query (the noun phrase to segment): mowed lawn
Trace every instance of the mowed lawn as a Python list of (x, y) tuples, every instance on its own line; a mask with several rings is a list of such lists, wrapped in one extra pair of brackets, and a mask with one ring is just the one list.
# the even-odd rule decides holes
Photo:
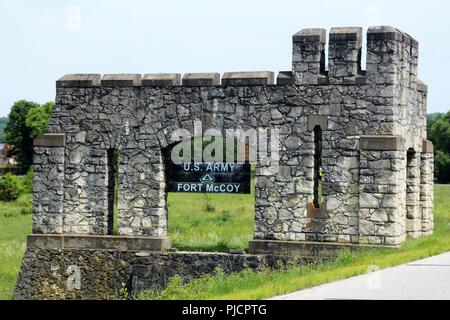
[(172, 242), (172, 246), (180, 250), (199, 251), (212, 251), (227, 252), (231, 249), (247, 249), (249, 240), (253, 239), (254, 205), (254, 199), (253, 195), (213, 194), (198, 194), (170, 193), (168, 199), (168, 206), (169, 210), (168, 219), (168, 230), (170, 238)]
[[(409, 239), (399, 250), (386, 249), (356, 253), (342, 253), (336, 262), (323, 264), (314, 267), (306, 266), (280, 271), (257, 273), (247, 271), (231, 275), (206, 276), (183, 285), (175, 280), (167, 290), (159, 293), (150, 293), (140, 298), (163, 299), (260, 299), (368, 272), (374, 268), (383, 268), (434, 255), (450, 250), (450, 185), (435, 185), (435, 231), (433, 236), (413, 240)], [(253, 236), (254, 195), (214, 195), (173, 193), (169, 195), (169, 234), (175, 247), (182, 250), (217, 251), (227, 252), (230, 248), (247, 248), (248, 242)], [(11, 299), (25, 246), (26, 235), (31, 232), (30, 195), (26, 194), (13, 203), (0, 202), (0, 299)]]

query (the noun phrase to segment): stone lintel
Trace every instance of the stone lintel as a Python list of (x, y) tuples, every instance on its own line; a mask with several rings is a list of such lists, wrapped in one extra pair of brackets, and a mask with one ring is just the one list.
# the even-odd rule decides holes
[(64, 147), (65, 145), (65, 134), (63, 133), (47, 133), (49, 134), (44, 134), (34, 139), (33, 144), (34, 147)]
[(292, 38), (294, 43), (303, 42), (319, 42), (325, 44), (326, 40), (326, 29), (320, 28), (307, 28), (309, 29), (304, 29), (294, 34)]
[(377, 135), (372, 136), (360, 136), (360, 150), (383, 151), (406, 151), (406, 140), (399, 136)]
[(281, 71), (278, 73), (277, 80), (277, 84), (280, 85), (290, 85), (294, 84), (295, 80), (292, 71)]
[(374, 249), (384, 247), (398, 248), (400, 246), (385, 246), (367, 245), (346, 243), (324, 242), (294, 241), (266, 240), (251, 240), (249, 243), (249, 254), (266, 254), (283, 255), (295, 257), (308, 257), (331, 258), (337, 257), (341, 250), (350, 250), (354, 251), (362, 249)]
[(433, 153), (434, 151), (433, 143), (431, 141), (424, 139), (423, 138), (422, 147), (422, 153)]
[(182, 85), (185, 86), (216, 86), (220, 85), (220, 74), (218, 73), (188, 73), (183, 75), (182, 81)]
[(307, 217), (309, 218), (320, 219), (327, 218), (326, 209), (326, 204), (324, 201), (320, 204), (319, 208), (316, 208), (313, 203), (309, 203), (307, 206)]
[(65, 75), (56, 81), (56, 87), (59, 88), (82, 87), (87, 87), (98, 86), (100, 85), (101, 75), (99, 74), (67, 74), (69, 75)]
[(61, 250), (64, 249), (105, 249), (125, 251), (134, 250), (160, 251), (171, 247), (170, 240), (168, 237), (150, 237), (128, 236), (74, 235), (65, 234), (61, 235), (39, 234), (28, 235), (27, 244), (27, 248), (40, 248)]
[(374, 26), (369, 28), (367, 32), (367, 40), (370, 41), (388, 41), (390, 40), (403, 41), (403, 34), (397, 29), (391, 26)]
[(181, 85), (181, 74), (173, 73), (152, 73), (150, 74), (144, 74), (143, 78), (142, 79), (142, 86), (147, 87), (158, 87), (177, 86)]
[(344, 42), (353, 41), (361, 43), (362, 41), (362, 28), (360, 27), (334, 27), (336, 28), (332, 28), (330, 32), (329, 39), (332, 42)]
[(270, 71), (257, 71), (255, 72), (227, 72), (223, 74), (222, 81), (222, 86), (229, 86), (262, 85), (274, 85), (274, 73)]
[(100, 84), (104, 87), (125, 87), (140, 86), (141, 84), (141, 75), (139, 74), (105, 74), (102, 79)]
[(328, 118), (327, 116), (317, 115), (309, 115), (308, 118), (308, 130), (315, 130), (313, 129), (317, 126), (320, 126), (322, 130), (327, 130), (328, 122)]

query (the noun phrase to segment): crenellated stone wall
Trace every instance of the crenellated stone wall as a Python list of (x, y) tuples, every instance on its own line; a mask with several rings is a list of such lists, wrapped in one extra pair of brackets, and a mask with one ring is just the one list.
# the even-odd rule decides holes
[[(67, 75), (57, 81), (56, 105), (49, 126), (49, 133), (35, 143), (35, 172), (33, 212), (35, 233), (52, 233), (106, 235), (110, 232), (108, 213), (108, 188), (109, 184), (108, 152), (113, 149), (119, 152), (118, 214), (118, 235), (167, 237), (167, 208), (165, 187), (164, 150), (176, 142), (170, 138), (176, 129), (185, 129), (193, 133), (194, 121), (201, 121), (204, 131), (211, 128), (223, 133), (228, 129), (260, 129), (279, 130), (280, 158), (277, 170), (272, 170), (264, 161), (257, 161), (255, 181), (255, 240), (311, 241), (398, 246), (409, 235), (414, 237), (431, 234), (432, 230), (432, 169), (433, 155), (426, 137), (426, 86), (417, 79), (418, 43), (412, 37), (392, 27), (371, 27), (367, 33), (367, 70), (361, 68), (362, 28), (332, 28), (329, 35), (328, 71), (325, 67), (326, 29), (306, 29), (294, 34), (292, 71), (281, 71), (275, 80), (274, 72), (227, 72), (221, 79), (218, 73), (161, 74)], [(318, 209), (313, 204), (314, 172), (314, 130), (318, 125), (322, 131), (323, 202)], [(46, 144), (42, 141), (64, 136), (64, 144)]]

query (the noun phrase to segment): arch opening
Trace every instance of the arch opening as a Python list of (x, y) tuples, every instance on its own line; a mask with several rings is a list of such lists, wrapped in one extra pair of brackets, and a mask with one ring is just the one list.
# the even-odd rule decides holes
[[(232, 249), (247, 249), (249, 241), (253, 239), (255, 210), (254, 205), (254, 165), (250, 165), (249, 158), (250, 148), (248, 144), (241, 144), (236, 139), (232, 141), (217, 136), (204, 139), (200, 138), (187, 139), (170, 145), (163, 149), (165, 179), (166, 183), (167, 211), (168, 234), (174, 247), (183, 250), (228, 252)], [(248, 173), (249, 177), (248, 193), (233, 189), (199, 189), (198, 185), (203, 186), (210, 184), (216, 186), (231, 186), (237, 180), (243, 189), (246, 184), (239, 178)], [(189, 155), (182, 164), (175, 165), (172, 160), (174, 149), (180, 157)], [(178, 188), (178, 180), (184, 180), (189, 181), (182, 185), (190, 188)], [(245, 155), (243, 163), (239, 161), (239, 150), (243, 150)], [(212, 177), (212, 181), (200, 181), (201, 178), (208, 175), (209, 172)], [(191, 151), (181, 148), (182, 144), (186, 147), (192, 147)], [(227, 146), (233, 145), (231, 156)], [(200, 148), (202, 156), (200, 157), (195, 147)], [(235, 175), (231, 180), (229, 175)], [(208, 163), (212, 165), (207, 169)], [(234, 170), (233, 174), (229, 170)]]

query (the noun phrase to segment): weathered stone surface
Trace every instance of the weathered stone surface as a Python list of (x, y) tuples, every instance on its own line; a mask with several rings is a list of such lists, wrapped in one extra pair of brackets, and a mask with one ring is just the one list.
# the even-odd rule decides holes
[(222, 81), (222, 86), (233, 85), (237, 85), (241, 86), (250, 85), (274, 85), (274, 73), (269, 71), (262, 71), (258, 72), (227, 72), (223, 74)]
[(57, 250), (72, 249), (103, 249), (124, 251), (135, 250), (144, 250), (159, 251), (170, 248), (171, 245), (168, 237), (150, 237), (114, 236), (78, 235), (74, 235), (66, 234), (60, 235), (41, 234), (37, 235), (29, 235), (27, 241), (27, 247), (30, 248), (53, 249)]
[(361, 136), (360, 141), (360, 150), (387, 151), (405, 151), (405, 144), (406, 140), (402, 137), (396, 136), (382, 136), (379, 135), (375, 136)]
[(346, 42), (351, 41), (362, 42), (362, 28), (360, 27), (339, 27), (335, 28), (331, 28), (330, 33), (330, 41), (344, 41)]
[(325, 43), (326, 39), (326, 30), (321, 28), (307, 28), (309, 29), (305, 29), (301, 30), (293, 35), (293, 42), (321, 42)]
[(172, 86), (176, 86), (181, 85), (181, 74), (171, 73), (154, 73), (150, 74), (144, 74), (141, 81), (142, 86), (147, 87)]
[(368, 245), (354, 245), (342, 243), (335, 243), (329, 242), (325, 243), (302, 241), (289, 241), (267, 240), (253, 240), (249, 242), (249, 252), (252, 254), (278, 254), (290, 256), (305, 257), (336, 258), (341, 250), (356, 250), (376, 248), (376, 247)]
[(100, 84), (101, 75), (99, 74), (70, 74), (62, 77), (58, 80), (56, 81), (56, 85), (58, 88), (71, 87), (86, 87), (99, 86)]
[(65, 134), (63, 133), (57, 133), (55, 134), (46, 134), (42, 135), (35, 139), (34, 138), (33, 145), (35, 147), (64, 147), (65, 145)]
[(141, 84), (141, 75), (139, 74), (105, 74), (102, 79), (101, 81), (101, 85), (105, 87), (125, 87), (140, 86)]
[(182, 81), (183, 86), (215, 86), (220, 85), (220, 74), (218, 73), (186, 73), (188, 74), (184, 74)]
[(294, 84), (294, 77), (292, 71), (281, 71), (278, 73), (277, 80), (277, 85), (289, 85)]
[(328, 127), (328, 118), (327, 116), (315, 115), (309, 115), (308, 118), (308, 130), (312, 131), (317, 126), (319, 126), (322, 130), (326, 130)]
[(424, 139), (423, 140), (422, 149), (422, 153), (433, 153), (434, 151), (433, 143), (431, 141)]

